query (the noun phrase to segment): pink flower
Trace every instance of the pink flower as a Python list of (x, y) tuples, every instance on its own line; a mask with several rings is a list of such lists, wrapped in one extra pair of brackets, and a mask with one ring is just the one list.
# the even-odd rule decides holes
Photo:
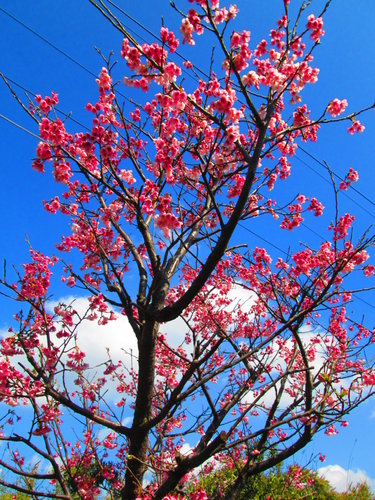
[(32, 164), (32, 168), (36, 171), (42, 173), (46, 172), (45, 171), (43, 162), (38, 158), (39, 159), (34, 160)]
[(255, 50), (254, 54), (256, 57), (260, 57), (266, 54), (267, 50), (267, 41), (263, 39), (258, 45)]
[(334, 241), (336, 241), (340, 239), (344, 239), (347, 235), (353, 221), (354, 221), (355, 217), (347, 213), (341, 217), (340, 218), (336, 226), (333, 227), (334, 235)]
[(359, 178), (358, 172), (352, 168), (349, 168), (349, 171), (346, 176), (344, 180), (340, 182), (339, 189), (342, 190), (347, 190), (350, 186), (352, 182), (357, 182)]
[(170, 238), (170, 230), (178, 229), (182, 226), (182, 222), (174, 215), (171, 213), (166, 213), (158, 215), (155, 218), (155, 226), (161, 229), (163, 233), (166, 238)]
[(37, 299), (45, 296), (48, 290), (50, 283), (51, 272), (50, 267), (56, 262), (54, 258), (47, 257), (40, 253), (31, 250), (30, 252), (33, 262), (28, 264), (23, 264), (24, 271), (24, 275), (21, 282), (21, 293), (22, 299)]
[(375, 271), (375, 266), (373, 265), (367, 265), (364, 269), (364, 275), (367, 277), (374, 275)]
[(338, 434), (338, 432), (334, 425), (333, 424), (331, 425), (325, 430), (325, 434), (329, 436), (333, 436), (337, 434)]
[(259, 88), (259, 78), (255, 71), (249, 71), (249, 73), (243, 76), (243, 83), (248, 86), (255, 86), (258, 90)]
[(56, 161), (54, 164), (54, 168), (53, 175), (55, 179), (56, 182), (60, 182), (64, 184), (67, 184), (72, 174), (70, 164), (63, 159), (59, 160), (61, 161)]
[(311, 30), (310, 38), (315, 42), (319, 42), (320, 41), (320, 37), (324, 36), (325, 32), (323, 29), (323, 20), (321, 17), (315, 18), (314, 14), (311, 14), (308, 18), (307, 29)]
[(104, 67), (102, 67), (99, 77), (96, 81), (96, 82), (99, 86), (99, 92), (102, 93), (111, 89), (112, 81), (107, 69)]
[(355, 133), (361, 133), (365, 130), (365, 126), (361, 124), (358, 120), (352, 119), (352, 125), (347, 129), (348, 133), (352, 135)]
[(48, 144), (44, 142), (39, 142), (39, 143), (36, 150), (37, 156), (42, 160), (49, 160), (51, 157), (51, 152), (50, 148)]
[(120, 178), (124, 181), (129, 184), (132, 184), (136, 182), (136, 181), (134, 178), (131, 170), (120, 170), (119, 175)]
[(321, 202), (320, 202), (315, 198), (311, 198), (310, 202), (310, 206), (308, 207), (308, 211), (313, 211), (315, 216), (319, 216), (323, 214), (324, 207)]
[(171, 53), (175, 52), (179, 44), (179, 42), (175, 37), (174, 33), (168, 30), (168, 28), (162, 27), (160, 31), (160, 33), (161, 39), (163, 43), (167, 43), (170, 51)]
[(186, 43), (190, 45), (195, 45), (195, 41), (193, 39), (192, 35), (194, 31), (193, 27), (189, 20), (190, 19), (184, 18), (182, 21), (180, 28), (180, 32), (182, 33), (183, 37), (183, 43)]
[(363, 383), (366, 385), (375, 385), (375, 373), (373, 372), (364, 372), (362, 378), (363, 376)]
[(110, 433), (103, 441), (102, 443), (104, 447), (111, 450), (116, 448), (118, 446), (116, 442), (115, 443), (116, 438), (116, 434), (114, 433)]
[(206, 492), (202, 489), (198, 489), (197, 491), (190, 493), (189, 498), (191, 500), (207, 500), (208, 498)]
[(51, 110), (53, 105), (54, 106), (58, 104), (58, 95), (54, 92), (52, 92), (52, 97), (48, 96), (45, 96), (44, 99), (39, 95), (35, 95), (35, 100), (43, 114), (47, 115)]
[(348, 105), (348, 103), (346, 99), (340, 100), (336, 98), (332, 100), (331, 100), (327, 107), (327, 112), (333, 117), (339, 116), (342, 112), (343, 113)]
[(46, 425), (42, 426), (33, 431), (33, 435), (38, 436), (43, 436), (50, 432), (51, 432), (51, 428)]

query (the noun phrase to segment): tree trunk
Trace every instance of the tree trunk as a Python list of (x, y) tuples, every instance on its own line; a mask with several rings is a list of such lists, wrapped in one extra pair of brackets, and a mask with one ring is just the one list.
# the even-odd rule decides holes
[(146, 470), (149, 431), (146, 424), (150, 420), (153, 393), (154, 387), (155, 365), (155, 347), (159, 324), (152, 320), (147, 320), (144, 324), (138, 344), (139, 353), (138, 356), (138, 383), (133, 422), (130, 437), (130, 442), (125, 480), (125, 485), (123, 489), (121, 498), (124, 500), (134, 500), (139, 493), (142, 487), (143, 478)]

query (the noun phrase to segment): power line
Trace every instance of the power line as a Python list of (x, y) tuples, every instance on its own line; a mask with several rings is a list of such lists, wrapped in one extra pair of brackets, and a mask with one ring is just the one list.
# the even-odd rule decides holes
[(145, 31), (157, 41), (161, 41), (160, 37), (156, 35), (149, 29), (144, 25), (138, 21), (132, 16), (125, 11), (115, 3), (111, 0), (107, 0), (108, 4), (109, 3), (122, 13), (126, 17), (133, 22), (139, 27)]
[[(324, 167), (325, 168), (327, 168), (325, 164), (315, 156), (300, 145), (299, 144), (299, 149), (302, 151), (320, 165)], [(359, 190), (354, 186), (351, 183), (350, 188), (358, 194), (368, 202), (375, 207), (375, 202), (365, 195)], [(330, 169), (333, 175), (339, 179), (339, 180), (344, 181), (344, 180), (341, 176), (331, 169)]]
[[(163, 40), (159, 37), (147, 27), (132, 16), (114, 2), (111, 0), (106, 1), (114, 7), (126, 17), (133, 22), (156, 40), (160, 42)], [(207, 78), (211, 77), (203, 70), (194, 64), (193, 65), (194, 69), (195, 69), (200, 73)], [(184, 61), (188, 63), (188, 59), (182, 54), (176, 50), (174, 53)], [(190, 73), (186, 73), (196, 81), (199, 81), (193, 77)], [(139, 38), (139, 36), (133, 29), (133, 33), (135, 33)], [(129, 28), (124, 25), (127, 29)]]
[[(113, 6), (126, 17), (133, 22), (156, 40), (161, 41), (160, 37), (159, 37), (153, 32), (143, 24), (136, 19), (119, 6), (112, 0), (107, 0), (107, 2)], [(326, 169), (326, 165), (303, 147), (299, 143), (298, 148), (315, 161)], [(350, 188), (375, 207), (375, 202), (365, 195), (352, 184), (351, 183)], [(375, 215), (360, 204), (355, 200), (349, 196), (346, 192), (342, 192), (346, 197), (362, 209), (369, 215), (374, 218)], [(307, 166), (324, 180), (329, 183), (329, 181), (316, 170), (301, 159), (295, 155), (299, 160)], [(208, 74), (203, 71), (199, 66), (194, 65), (195, 69), (208, 78), (210, 78)], [(332, 174), (341, 181), (345, 181), (341, 176), (331, 169)], [(188, 61), (182, 54), (177, 51), (175, 53), (181, 58), (185, 61)], [(137, 38), (141, 36), (134, 31), (132, 31), (137, 35)]]
[[(62, 55), (92, 76), (96, 78), (96, 74), (65, 51), (63, 50), (12, 14), (0, 7), (0, 11), (22, 26)], [(106, 0), (124, 15), (156, 40), (161, 41), (158, 36), (111, 0)], [(244, 226), (241, 226), (278, 250), (286, 254), (286, 252), (279, 247), (268, 240), (255, 233)], [(301, 150), (320, 165), (326, 168), (326, 165), (300, 145), (298, 146)], [(35, 137), (40, 138), (2, 114), (2, 118)], [(296, 158), (303, 163), (320, 177), (329, 183), (329, 181), (310, 165), (300, 158)], [(57, 111), (81, 126), (89, 130), (87, 127), (75, 119), (70, 115), (56, 108)], [(352, 185), (350, 187), (367, 201), (375, 206), (375, 203)], [(346, 193), (343, 194), (374, 218), (374, 215), (364, 207), (357, 202)], [(11, 78), (5, 77), (10, 81), (27, 92), (36, 95)], [(303, 222), (303, 226), (322, 239), (321, 235), (305, 224)], [(117, 93), (133, 104), (132, 100), (119, 92)], [(194, 67), (207, 77), (210, 77), (198, 67)], [(332, 171), (333, 175), (342, 180), (343, 180), (336, 172)], [(175, 53), (183, 59), (187, 60), (181, 53)], [(138, 38), (144, 39), (138, 34), (132, 30)]]
[(40, 140), (40, 136), (34, 133), (25, 127), (14, 121), (8, 117), (0, 113), (0, 118), (18, 128), (37, 139)]
[[(2, 12), (10, 18), (19, 24), (24, 28), (40, 39), (45, 43), (79, 67), (91, 76), (92, 76), (96, 79), (98, 78), (98, 74), (96, 74), (92, 71), (86, 66), (78, 61), (78, 60), (71, 56), (65, 51), (61, 49), (55, 44), (50, 41), (45, 37), (19, 19), (15, 16), (4, 9), (0, 7), (0, 12)], [(132, 100), (124, 94), (117, 90), (117, 94), (129, 102), (133, 104)]]
[[(312, 171), (323, 180), (328, 184), (331, 185), (331, 182), (318, 171), (301, 158), (299, 155), (295, 154), (294, 157)], [(375, 218), (375, 214), (369, 210), (353, 198), (345, 191), (341, 191), (341, 194), (347, 198), (353, 203), (355, 204), (370, 216), (370, 217)], [(349, 187), (354, 190), (358, 193), (361, 194), (357, 189), (356, 190), (352, 184)], [(331, 170), (333, 174), (340, 178), (336, 173)], [(364, 195), (362, 197), (366, 198)], [(319, 161), (318, 159), (315, 161)], [(302, 151), (305, 152), (305, 150)]]
[[(0, 11), (19, 24), (24, 28), (40, 39), (69, 60), (75, 64), (87, 73), (97, 78), (97, 75), (79, 61), (63, 50), (12, 14), (0, 7)], [(160, 38), (149, 29), (142, 24), (111, 0), (106, 0), (112, 5), (120, 11), (124, 15), (151, 36), (160, 42)], [(343, 194), (353, 203), (355, 204), (373, 218), (375, 217), (373, 213), (344, 192)], [(320, 165), (326, 168), (326, 165), (315, 156), (309, 152), (299, 144), (299, 149)], [(375, 202), (374, 202), (351, 184), (350, 187), (352, 189), (369, 203), (375, 207)], [(296, 158), (305, 165), (317, 175), (327, 182), (330, 182), (311, 166), (299, 157)], [(79, 122), (68, 114), (58, 110), (62, 114), (81, 126), (87, 129), (87, 127)], [(134, 104), (132, 100), (117, 90), (118, 95), (124, 98), (129, 102)], [(342, 181), (344, 179), (333, 170), (331, 170), (332, 174)], [(23, 86), (9, 78), (7, 78), (21, 88), (25, 90)], [(201, 73), (207, 76), (203, 71), (196, 67)], [(182, 55), (178, 53), (179, 56), (185, 59)], [(135, 31), (134, 33), (139, 37), (139, 35)]]
[[(12, 14), (0, 7), (0, 11), (29, 31), (62, 55), (92, 76), (97, 77), (97, 75), (84, 65), (65, 51), (61, 49), (56, 45)], [(142, 24), (111, 0), (106, 0), (112, 5), (120, 11), (124, 15), (151, 36), (159, 41), (161, 39), (149, 29)], [(326, 168), (326, 165), (300, 145), (299, 148), (307, 155), (320, 165)], [(375, 215), (344, 192), (343, 194), (355, 204), (372, 217)], [(296, 158), (328, 183), (329, 181), (311, 166), (299, 157)], [(375, 206), (374, 202), (362, 193), (351, 184), (350, 187), (368, 202)], [(89, 128), (74, 119), (71, 115), (58, 110), (62, 114), (81, 126), (87, 129)], [(129, 102), (133, 104), (133, 101), (119, 91), (117, 91), (118, 94)], [(20, 84), (9, 78), (7, 78), (21, 88), (26, 89)], [(334, 175), (341, 180), (344, 180), (336, 172), (332, 171), (333, 175)], [(319, 236), (319, 234), (304, 224), (310, 231)], [(198, 68), (197, 68), (202, 74), (206, 74)], [(180, 57), (185, 58), (180, 53)], [(137, 37), (140, 36), (136, 33)]]
[[(273, 243), (259, 234), (245, 226), (245, 225), (239, 222), (238, 226), (257, 237), (259, 239), (263, 241), (288, 257), (290, 254), (277, 245)], [(24, 132), (39, 140), (40, 137), (25, 127), (16, 122), (8, 117), (0, 113), (0, 118), (18, 128)], [(355, 295), (355, 299), (360, 301), (369, 307), (375, 309), (375, 305), (370, 303), (358, 295), (358, 291)], [(304, 226), (309, 230), (315, 232), (310, 228), (306, 225)], [(324, 238), (319, 235), (322, 239)]]
[(239, 228), (240, 227), (251, 234), (252, 234), (258, 238), (274, 248), (282, 253), (286, 256), (288, 256), (288, 253), (280, 247), (276, 245), (270, 241), (263, 237), (259, 234), (250, 229), (243, 224), (242, 223), (238, 223)]
[[(239, 222), (238, 226), (242, 228), (282, 253), (287, 256), (289, 254), (280, 247), (276, 245), (269, 240), (265, 238), (258, 233), (250, 229), (243, 224)], [(4, 120), (28, 134), (39, 140), (40, 138), (39, 136), (23, 126), (6, 116), (0, 113), (0, 117)], [(303, 223), (302, 224), (305, 228), (317, 236), (322, 240), (325, 240), (322, 236), (307, 225)], [(76, 122), (83, 126), (80, 122)]]
[(61, 54), (72, 62), (91, 75), (97, 78), (97, 75), (77, 60), (71, 56), (66, 52), (58, 47), (53, 43), (36, 31), (19, 19), (1, 7), (0, 6), (0, 11), (6, 15), (27, 30), (40, 39), (45, 43)]
[[(16, 86), (21, 89), (26, 93), (35, 97), (36, 93), (27, 88), (23, 85), (3, 73), (0, 73), (5, 79), (5, 80), (10, 82), (13, 84), (12, 85)], [(59, 108), (58, 107), (54, 107), (55, 110), (63, 116), (68, 119), (69, 119), (78, 125), (84, 128), (88, 131), (90, 131), (89, 127), (88, 127), (84, 124), (76, 119), (70, 114), (72, 113), (67, 113), (63, 111)]]
[[(97, 75), (88, 68), (73, 57), (26, 24), (4, 9), (0, 7), (0, 11), (19, 24), (24, 28), (40, 39), (45, 43), (90, 75), (97, 79)], [(154, 33), (127, 13), (111, 0), (106, 0), (129, 19), (155, 39), (160, 40)], [(239, 226), (285, 255), (289, 255), (284, 250), (262, 236), (240, 223)], [(39, 139), (37, 135), (4, 115), (0, 114), (0, 118), (4, 120), (32, 136)], [(299, 144), (299, 149), (320, 165), (326, 168), (326, 165)], [(373, 201), (352, 185), (349, 186), (352, 189), (369, 203), (375, 206)], [(300, 158), (296, 158), (303, 163), (317, 175), (329, 183), (328, 180), (312, 167)], [(69, 114), (67, 114), (58, 109), (55, 109), (59, 112), (81, 126), (87, 129), (87, 127), (75, 119)], [(347, 193), (342, 193), (349, 199), (356, 204), (366, 212), (373, 217), (374, 215), (361, 205), (350, 197)], [(356, 295), (356, 299), (370, 307), (375, 309), (375, 306), (364, 299)], [(8, 77), (7, 79), (27, 92), (34, 94), (17, 82)], [(316, 235), (323, 239), (321, 235), (303, 223), (303, 226)], [(195, 65), (194, 66), (200, 73), (209, 78), (209, 75)], [(117, 90), (117, 93), (128, 101), (132, 103), (132, 100)], [(331, 170), (333, 175), (342, 181), (344, 179), (335, 172)], [(186, 61), (188, 60), (180, 53), (176, 52), (179, 57)], [(135, 33), (137, 37), (144, 40), (139, 34)]]

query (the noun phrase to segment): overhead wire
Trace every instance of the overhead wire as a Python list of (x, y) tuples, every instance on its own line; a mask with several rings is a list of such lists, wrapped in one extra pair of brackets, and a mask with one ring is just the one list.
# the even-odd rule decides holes
[[(156, 40), (161, 41), (160, 37), (159, 37), (143, 24), (136, 19), (119, 6), (112, 0), (107, 0), (107, 2), (115, 8)], [(251, 230), (244, 225), (240, 223), (239, 226), (260, 239), (285, 255), (289, 255), (287, 252), (257, 233)], [(343, 192), (344, 195), (359, 207), (372, 217), (374, 217), (374, 214), (368, 210), (351, 197), (345, 192)], [(306, 151), (306, 149), (299, 145), (299, 148), (326, 169), (326, 165), (310, 153)], [(375, 203), (357, 189), (351, 184), (350, 187), (352, 189), (373, 205), (375, 206)], [(306, 224), (302, 223), (303, 226), (322, 240), (325, 238)], [(300, 158), (297, 159), (307, 165), (310, 169), (329, 183), (328, 179), (327, 179)], [(197, 65), (193, 65), (195, 69), (205, 76), (209, 78), (209, 75), (202, 70)], [(338, 174), (331, 169), (332, 174), (343, 182), (344, 179)], [(375, 307), (360, 297), (356, 297), (362, 302), (375, 309)], [(177, 55), (187, 62), (187, 59), (176, 50), (176, 55)]]
[(0, 6), (0, 12), (2, 12), (17, 23), (27, 30), (40, 39), (45, 43), (65, 57), (85, 71), (96, 78), (97, 78), (97, 74), (93, 73), (91, 70), (57, 46), (28, 25), (6, 10)]
[[(87, 73), (96, 78), (97, 78), (97, 74), (96, 74), (78, 60), (49, 40), (34, 29), (0, 6), (0, 11), (47, 44), (51, 47)], [(138, 21), (132, 16), (114, 2), (111, 0), (106, 1), (120, 11), (124, 15), (156, 40), (161, 41), (160, 37), (159, 37), (143, 24)], [(300, 150), (320, 165), (326, 168), (326, 165), (315, 156), (309, 152), (301, 145), (298, 146)], [(298, 161), (301, 162), (317, 175), (329, 183), (328, 179), (327, 179), (315, 169), (296, 154)], [(351, 183), (350, 188), (369, 203), (375, 207), (375, 202), (365, 195), (352, 184)], [(351, 197), (345, 192), (343, 192), (344, 195), (373, 218), (375, 215), (358, 202)], [(58, 110), (61, 113), (73, 121), (87, 129), (87, 127), (68, 114)], [(27, 91), (21, 84), (8, 77), (6, 78), (24, 90)], [(331, 171), (334, 176), (342, 181), (345, 180), (331, 168)], [(119, 91), (116, 92), (121, 96), (133, 104), (133, 101)], [(207, 77), (208, 75), (197, 66), (194, 67)], [(178, 56), (186, 60), (182, 54), (177, 53)], [(139, 34), (132, 30), (139, 39)], [(126, 29), (130, 29), (128, 26)], [(28, 91), (29, 92), (34, 95), (32, 92)], [(314, 233), (319, 236), (318, 233)]]
[[(159, 37), (142, 23), (137, 20), (112, 0), (105, 0), (114, 7), (126, 17), (133, 22), (156, 40), (161, 41), (161, 38)], [(306, 150), (303, 146), (299, 144), (298, 148), (307, 155), (315, 161), (326, 169), (328, 167), (315, 156), (311, 153)], [(351, 183), (350, 188), (375, 207), (375, 202), (365, 195), (352, 184)], [(362, 209), (372, 217), (375, 217), (374, 213), (371, 212), (357, 202), (352, 198), (345, 192), (342, 194), (359, 206)], [(327, 182), (330, 183), (330, 181), (323, 176), (317, 171), (312, 167), (305, 162), (299, 157), (297, 157), (299, 161), (303, 162), (304, 164)], [(198, 66), (194, 64), (194, 68), (207, 78), (211, 77)], [(343, 177), (341, 177), (338, 173), (331, 169), (330, 170), (333, 175), (341, 181), (344, 181)], [(187, 62), (187, 59), (180, 53), (177, 51), (174, 53)], [(133, 31), (139, 38), (141, 36), (133, 30)]]
[[(55, 44), (12, 14), (1, 7), (0, 6), (0, 11), (22, 26), (69, 60), (92, 76), (97, 77), (96, 74), (65, 51), (61, 49)], [(149, 29), (124, 10), (111, 0), (106, 1), (120, 11), (124, 15), (156, 40), (160, 41), (160, 37), (156, 35)], [(299, 149), (319, 164), (326, 168), (326, 165), (300, 145), (299, 144)], [(374, 214), (372, 213), (344, 192), (343, 194), (373, 218)], [(353, 186), (352, 184), (350, 187), (367, 201), (375, 206), (375, 203)], [(330, 182), (312, 167), (299, 157), (298, 160), (305, 164), (310, 169), (322, 178), (327, 182)], [(71, 116), (66, 113), (59, 111), (64, 115), (87, 129), (87, 127), (79, 122)], [(22, 85), (8, 77), (8, 79), (20, 87), (26, 90)], [(117, 93), (132, 103), (133, 101), (120, 92)], [(332, 174), (343, 181), (342, 177), (332, 170)], [(208, 75), (199, 68), (195, 67), (203, 74)], [(304, 224), (309, 229), (317, 235), (320, 236), (320, 235)], [(178, 53), (176, 54), (186, 60), (182, 54)], [(137, 36), (139, 39), (140, 35), (132, 30)]]
[[(315, 156), (310, 152), (308, 152), (305, 148), (300, 145), (299, 144), (299, 149), (305, 153), (308, 156), (320, 165), (326, 168), (326, 164), (324, 163)], [(359, 190), (352, 184), (350, 186), (351, 189), (363, 198), (369, 203), (375, 207), (375, 202)], [(339, 179), (339, 180), (344, 181), (344, 179), (336, 172), (331, 169), (330, 169), (333, 175)]]
[[(3, 73), (0, 73), (7, 81), (12, 83), (12, 85), (16, 86), (25, 92), (26, 94), (31, 95), (35, 98), (36, 97), (36, 93), (27, 88), (23, 85), (18, 82), (7, 75)], [(63, 111), (58, 107), (54, 107), (55, 110), (60, 114), (88, 131), (90, 131), (89, 127), (88, 127), (84, 124), (76, 119), (70, 114), (72, 113), (67, 113)], [(16, 125), (20, 128), (19, 124)], [(10, 121), (10, 118), (6, 120)]]
[[(312, 171), (318, 176), (326, 183), (331, 185), (333, 183), (324, 176), (317, 170), (305, 161), (297, 154), (295, 154), (294, 157)], [(370, 211), (347, 193), (347, 191), (341, 191), (341, 194), (355, 204), (370, 216), (370, 217), (375, 218), (375, 213)], [(359, 194), (362, 193), (352, 185), (354, 184), (350, 184), (349, 188), (353, 190)], [(338, 178), (344, 180), (337, 174), (331, 170), (332, 174)], [(307, 151), (299, 145), (298, 148), (305, 152)], [(364, 194), (362, 197), (367, 198)], [(319, 162), (318, 158), (315, 160)], [(327, 167), (323, 164), (322, 164), (325, 168)]]
[(34, 133), (25, 127), (6, 116), (0, 113), (0, 118), (18, 128), (28, 134), (39, 140), (40, 138), (40, 136)]
[(277, 245), (273, 243), (259, 234), (254, 231), (250, 229), (242, 223), (238, 223), (239, 228), (240, 227), (251, 234), (252, 234), (257, 237), (261, 240), (280, 252), (286, 256), (288, 256), (288, 253), (283, 249)]
[[(141, 23), (114, 2), (111, 0), (106, 1), (114, 7), (126, 17), (133, 22), (156, 40), (160, 42), (163, 40), (159, 37), (143, 24)], [(210, 75), (195, 64), (191, 63), (196, 70), (201, 74), (207, 78), (210, 78)], [(174, 53), (185, 62), (189, 62), (187, 58), (177, 50)], [(190, 73), (186, 73), (190, 76), (193, 77)], [(198, 79), (194, 78), (195, 81), (198, 81)], [(138, 33), (136, 37), (139, 37)], [(127, 29), (129, 27), (125, 26)], [(133, 32), (134, 34), (134, 29)]]
[[(0, 11), (16, 22), (73, 63), (92, 76), (96, 78), (99, 76), (65, 51), (61, 49), (55, 44), (12, 14), (0, 7)], [(112, 5), (120, 11), (124, 15), (144, 30), (151, 36), (159, 41), (159, 37), (116, 4), (111, 0), (106, 0)], [(256, 236), (261, 240), (286, 255), (289, 254), (281, 248), (257, 233), (248, 228), (242, 224), (238, 224), (246, 231)], [(38, 139), (40, 138), (35, 134), (21, 125), (4, 115), (0, 114), (0, 118)], [(320, 165), (326, 168), (326, 165), (300, 145), (298, 148)], [(375, 206), (374, 202), (351, 184), (350, 187), (352, 189), (369, 203)], [(303, 163), (320, 177), (329, 183), (329, 181), (321, 174), (299, 157), (297, 159)], [(70, 115), (58, 109), (57, 110), (68, 118), (83, 127), (87, 129), (89, 128)], [(354, 203), (374, 218), (372, 213), (344, 192), (343, 194), (349, 198)], [(305, 228), (323, 240), (322, 236), (311, 228), (306, 223), (301, 223)], [(31, 94), (36, 95), (27, 89), (22, 85), (10, 78), (6, 77), (11, 82)], [(208, 77), (210, 76), (197, 66), (193, 66), (202, 74)], [(118, 91), (118, 94), (125, 98), (129, 102), (134, 103), (127, 96)], [(360, 297), (356, 297), (370, 307), (375, 307)], [(332, 174), (341, 180), (345, 180), (344, 179), (331, 169)], [(126, 26), (126, 28), (135, 33), (138, 38), (144, 40), (140, 35)], [(185, 60), (187, 60), (181, 53), (175, 52), (178, 56)]]
[[(65, 51), (61, 49), (55, 44), (15, 16), (4, 9), (0, 6), (0, 12), (2, 12), (17, 23), (30, 32), (45, 43), (76, 65), (88, 74), (96, 79), (98, 78), (98, 74), (95, 73), (90, 69), (75, 58), (71, 56)], [(117, 94), (129, 102), (134, 104), (132, 100), (120, 91), (117, 90)]]
[[(284, 250), (280, 247), (264, 237), (258, 233), (252, 230), (243, 224), (239, 222), (238, 226), (257, 237), (259, 239), (288, 257), (289, 253)], [(0, 113), (0, 119), (2, 119), (23, 131), (24, 132), (39, 140), (40, 137), (25, 127), (16, 122), (8, 117)], [(375, 309), (375, 306), (364, 299), (357, 294), (356, 293), (355, 299), (365, 304), (371, 308)], [(308, 230), (313, 231), (306, 224), (305, 226)], [(317, 235), (323, 240), (324, 240), (321, 235)], [(314, 230), (313, 233), (318, 234)]]

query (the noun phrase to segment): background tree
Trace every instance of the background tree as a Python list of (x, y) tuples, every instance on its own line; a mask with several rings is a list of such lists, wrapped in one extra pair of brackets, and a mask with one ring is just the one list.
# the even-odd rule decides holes
[[(30, 259), (14, 283), (3, 275), (4, 291), (26, 306), (16, 317), (16, 324), (2, 341), (0, 396), (7, 409), (0, 439), (8, 443), (9, 456), (0, 460), (2, 468), (28, 479), (26, 489), (14, 481), (13, 489), (36, 496), (93, 498), (103, 490), (126, 499), (141, 497), (165, 498), (197, 467), (241, 464), (241, 472), (225, 495), (234, 497), (251, 478), (280, 463), (305, 446), (320, 429), (335, 435), (337, 421), (345, 426), (345, 415), (372, 394), (375, 376), (370, 360), (372, 332), (349, 318), (346, 309), (352, 295), (350, 275), (358, 270), (371, 277), (375, 268), (367, 263), (370, 234), (354, 240), (352, 215), (339, 213), (338, 194), (358, 178), (351, 168), (343, 182), (333, 188), (336, 216), (329, 224), (327, 239), (316, 250), (309, 247), (273, 261), (266, 250), (240, 236), (239, 224), (263, 217), (281, 220), (281, 228), (291, 231), (300, 225), (306, 212), (322, 217), (324, 207), (318, 199), (288, 192), (288, 180), (298, 141), (316, 141), (320, 127), (327, 122), (349, 120), (349, 134), (364, 131), (356, 112), (343, 116), (348, 102), (333, 98), (315, 119), (301, 97), (304, 87), (317, 81), (318, 70), (312, 66), (312, 53), (324, 34), (322, 17), (330, 2), (317, 16), (306, 13), (306, 4), (289, 16), (289, 1), (284, 2), (285, 12), (268, 39), (252, 44), (249, 31), (230, 31), (238, 10), (234, 5), (220, 7), (218, 1), (197, 0), (187, 14), (171, 3), (182, 19), (180, 32), (183, 43), (194, 44), (199, 34), (215, 40), (221, 55), (215, 55), (209, 76), (190, 89), (183, 85), (182, 70), (173, 57), (179, 43), (177, 35), (162, 26), (159, 43), (137, 43), (102, 0), (90, 2), (125, 36), (120, 53), (126, 64), (125, 84), (146, 92), (140, 105), (124, 103), (111, 75), (111, 60), (106, 60), (98, 78), (99, 100), (86, 106), (93, 115), (91, 130), (70, 132), (55, 112), (59, 96), (38, 96), (24, 109), (37, 121), (41, 138), (32, 167), (41, 172), (51, 164), (54, 180), (63, 185), (56, 196), (44, 204), (47, 212), (67, 215), (71, 226), (56, 248), (71, 255), (71, 259), (50, 257), (30, 248)], [(123, 321), (127, 320), (122, 339), (123, 358), (116, 362), (110, 349), (95, 366), (88, 364), (80, 341), (82, 328)], [(49, 292), (52, 270), (61, 266), (62, 280), (75, 291), (87, 292), (86, 308), (80, 300), (53, 303)], [(26, 449), (48, 464), (43, 471), (25, 469)], [(14, 408), (23, 402), (33, 416), (21, 427), (22, 412)], [(194, 74), (194, 64), (185, 60), (184, 69)], [(136, 352), (131, 352), (132, 338), (136, 338)], [(72, 432), (70, 414), (76, 421)]]
[[(239, 500), (246, 500), (250, 498), (254, 500), (282, 500), (286, 498), (290, 500), (298, 499), (323, 500), (341, 500), (348, 499), (370, 500), (374, 498), (367, 483), (360, 483), (354, 486), (350, 485), (345, 491), (340, 493), (330, 486), (329, 482), (324, 478), (320, 477), (315, 471), (295, 464), (286, 469), (279, 464), (267, 472), (249, 478), (238, 495)], [(231, 484), (235, 481), (240, 471), (235, 467), (231, 469), (223, 468), (201, 477), (192, 487), (193, 491), (204, 490), (210, 498), (225, 498), (226, 491), (230, 491)]]

